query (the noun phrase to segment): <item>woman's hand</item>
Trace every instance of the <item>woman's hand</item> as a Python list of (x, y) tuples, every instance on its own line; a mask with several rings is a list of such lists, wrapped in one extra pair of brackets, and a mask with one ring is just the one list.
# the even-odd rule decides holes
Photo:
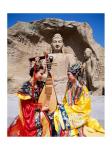
[(79, 137), (85, 137), (86, 135), (84, 133), (84, 126), (83, 126), (78, 129), (79, 131)]
[(49, 109), (48, 105), (46, 105), (42, 107), (42, 111), (48, 111)]

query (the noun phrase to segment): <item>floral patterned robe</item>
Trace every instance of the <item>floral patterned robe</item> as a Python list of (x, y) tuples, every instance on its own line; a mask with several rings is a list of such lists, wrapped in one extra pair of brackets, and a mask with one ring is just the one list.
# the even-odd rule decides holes
[(68, 83), (67, 88), (63, 101), (63, 103), (58, 105), (57, 109), (55, 112), (54, 116), (54, 120), (55, 128), (58, 134), (58, 136), (78, 136), (80, 131), (81, 126), (82, 127), (85, 127), (83, 132), (85, 136), (89, 136), (90, 135), (89, 132), (92, 134), (97, 136), (98, 134), (102, 136), (104, 132), (104, 130), (96, 119), (90, 117), (91, 107), (91, 101), (87, 87), (83, 85), (83, 86), (80, 85), (78, 81), (77, 82), (75, 87), (73, 87), (71, 83)]
[(19, 99), (19, 114), (18, 116), (10, 126), (8, 129), (8, 136), (51, 136), (51, 129), (49, 117), (47, 113), (48, 112), (43, 112), (41, 111), (42, 107), (41, 104), (38, 103), (38, 99), (40, 95), (45, 83), (41, 81), (39, 81), (36, 83), (36, 87), (34, 89), (34, 99), (32, 99), (32, 86), (30, 82), (28, 81), (29, 82), (25, 82), (22, 87), (18, 92), (17, 95)]

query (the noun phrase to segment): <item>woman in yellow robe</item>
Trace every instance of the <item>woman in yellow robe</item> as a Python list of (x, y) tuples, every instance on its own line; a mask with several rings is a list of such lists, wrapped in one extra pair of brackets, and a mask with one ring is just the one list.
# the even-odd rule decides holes
[(76, 64), (69, 68), (68, 73), (68, 82), (66, 91), (62, 104), (59, 104), (54, 114), (54, 119), (55, 129), (57, 132), (59, 137), (60, 136), (103, 136), (104, 132), (104, 130), (97, 120), (91, 117), (90, 118), (91, 106), (91, 100), (88, 89), (87, 88), (83, 83), (83, 81), (81, 78), (81, 68), (79, 64)]

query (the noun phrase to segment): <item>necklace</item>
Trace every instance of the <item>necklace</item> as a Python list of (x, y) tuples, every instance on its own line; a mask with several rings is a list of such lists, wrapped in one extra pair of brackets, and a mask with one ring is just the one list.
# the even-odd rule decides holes
[(71, 88), (68, 88), (68, 91), (66, 97), (67, 95), (67, 101), (69, 105), (76, 104), (76, 101), (79, 97), (81, 93), (82, 89), (82, 88), (79, 83), (78, 80), (76, 83), (69, 87)]

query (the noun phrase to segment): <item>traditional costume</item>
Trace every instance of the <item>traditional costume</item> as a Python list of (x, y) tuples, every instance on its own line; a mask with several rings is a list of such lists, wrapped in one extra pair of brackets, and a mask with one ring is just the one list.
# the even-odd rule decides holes
[[(104, 130), (97, 120), (91, 117), (90, 118), (91, 106), (91, 100), (88, 89), (87, 88), (83, 83), (83, 80), (81, 80), (80, 75), (81, 70), (80, 65), (76, 64), (69, 69), (68, 72), (70, 72), (78, 77), (78, 79), (74, 85), (70, 82), (68, 81), (66, 92), (63, 101), (63, 103), (58, 105), (56, 112), (55, 110), (54, 119), (55, 129), (56, 129), (58, 136), (80, 136), (80, 132), (83, 132), (84, 137), (85, 136), (101, 136), (104, 134)], [(80, 79), (80, 83), (79, 81)], [(82, 130), (83, 128), (83, 131)]]
[(34, 90), (34, 96), (35, 100), (33, 99), (32, 98), (32, 86), (30, 82), (29, 81), (25, 83), (24, 83), (21, 89), (17, 94), (17, 95), (19, 99), (19, 114), (18, 116), (10, 126), (8, 129), (8, 136), (51, 136), (51, 129), (49, 117), (48, 118), (47, 112), (41, 111), (42, 105), (38, 103), (38, 99), (43, 88), (45, 83), (41, 81), (36, 83), (37, 87)]
[[(48, 110), (44, 111), (42, 109), (42, 103), (38, 102), (40, 95), (45, 86), (45, 82), (41, 81), (37, 81), (33, 86), (30, 82), (31, 81), (26, 81), (28, 82), (25, 82), (20, 90), (18, 91), (17, 95), (19, 99), (19, 114), (18, 116), (10, 126), (8, 129), (8, 136), (51, 136), (55, 133), (53, 132), (52, 134), (52, 128), (53, 113), (49, 113)], [(35, 78), (35, 71), (36, 65), (35, 63), (34, 70), (34, 80)]]

